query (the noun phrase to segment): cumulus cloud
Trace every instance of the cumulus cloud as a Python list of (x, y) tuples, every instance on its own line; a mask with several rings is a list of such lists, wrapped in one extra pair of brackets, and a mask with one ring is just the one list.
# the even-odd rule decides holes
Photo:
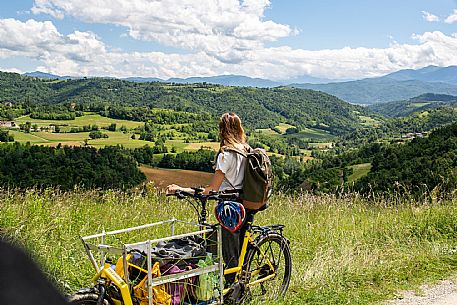
[(2, 68), (0, 65), (0, 71), (4, 72), (17, 73), (19, 74), (24, 73), (18, 69), (14, 68)]
[(428, 21), (429, 22), (436, 22), (440, 21), (440, 18), (437, 16), (428, 12), (424, 11), (422, 11), (423, 16), (424, 20)]
[(457, 9), (454, 9), (453, 13), (446, 18), (445, 21), (446, 23), (451, 24), (455, 22), (457, 22)]
[[(37, 70), (63, 75), (92, 76), (107, 76), (122, 77), (135, 76), (168, 78), (173, 77), (208, 76), (226, 74), (235, 74), (279, 80), (307, 74), (319, 77), (336, 79), (341, 78), (359, 78), (375, 76), (406, 68), (418, 68), (430, 65), (444, 66), (457, 65), (457, 35), (446, 35), (438, 31), (412, 35), (417, 44), (401, 44), (395, 41), (387, 48), (346, 48), (327, 50), (312, 50), (295, 49), (287, 46), (268, 48), (259, 44), (254, 50), (247, 46), (234, 50), (219, 49), (219, 57), (202, 50), (183, 54), (169, 54), (161, 52), (127, 52), (107, 46), (95, 33), (76, 31), (67, 35), (60, 33), (52, 22), (29, 20), (24, 22), (12, 19), (0, 19), (0, 58), (25, 57), (40, 63)], [(235, 57), (243, 58), (242, 62), (226, 60)], [(222, 52), (234, 52), (234, 54), (226, 54)]]
[(224, 61), (232, 62), (243, 60), (239, 56), (239, 51), (262, 48), (264, 42), (276, 40), (294, 33), (288, 25), (279, 24), (270, 20), (264, 21), (263, 16), (264, 11), (270, 4), (270, 0), (198, 0), (170, 0), (166, 1), (136, 0), (125, 1), (121, 0), (35, 0), (32, 12), (36, 14), (43, 13), (58, 17), (65, 15), (72, 16), (88, 22), (120, 25), (125, 27), (132, 38), (155, 42), (196, 52), (204, 52), (210, 55), (217, 56)]

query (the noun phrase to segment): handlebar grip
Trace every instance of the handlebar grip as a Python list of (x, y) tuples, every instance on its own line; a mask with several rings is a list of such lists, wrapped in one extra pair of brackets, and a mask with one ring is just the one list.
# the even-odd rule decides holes
[(203, 192), (204, 190), (204, 188), (196, 187), (191, 187), (192, 190), (194, 190), (195, 194), (198, 194)]

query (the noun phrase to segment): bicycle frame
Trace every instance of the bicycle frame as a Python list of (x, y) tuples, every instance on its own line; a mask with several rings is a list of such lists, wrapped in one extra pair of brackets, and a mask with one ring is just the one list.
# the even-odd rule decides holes
[[(238, 266), (230, 268), (224, 269), (223, 274), (225, 275), (232, 274), (236, 274), (236, 278), (238, 282), (242, 277), (244, 264), (249, 245), (253, 245), (255, 248), (255, 240), (253, 237), (252, 226), (253, 218), (247, 220), (247, 228), (243, 238), (243, 242), (238, 262)], [(208, 199), (217, 200), (231, 200), (230, 196), (235, 194), (229, 194), (220, 196), (220, 193), (216, 192), (208, 196), (198, 193), (203, 190), (201, 189), (194, 188), (195, 194), (180, 192), (177, 195), (178, 198), (182, 199), (188, 196), (201, 202), (201, 211), (197, 210), (199, 222), (203, 226), (207, 225), (206, 221), (207, 211), (206, 207)], [(250, 283), (245, 284), (247, 287), (259, 284), (269, 280), (276, 276), (275, 269), (268, 258), (266, 262), (269, 267), (274, 273)], [(260, 249), (257, 249), (262, 257), (268, 257), (268, 254), (262, 253)], [(251, 276), (255, 276), (259, 274), (260, 270), (251, 273)], [(230, 288), (223, 289), (224, 294), (228, 292)]]
[[(247, 224), (248, 227), (244, 235), (243, 242), (239, 258), (238, 266), (226, 269), (224, 269), (224, 275), (232, 274), (236, 274), (238, 280), (241, 278), (243, 267), (249, 244), (255, 245), (255, 241), (253, 238), (253, 233), (251, 232), (252, 224), (253, 223), (249, 222)], [(269, 280), (275, 277), (276, 275), (274, 272), (273, 274), (266, 276), (261, 279), (246, 284), (247, 287), (253, 286)], [(274, 266), (271, 263), (267, 258), (266, 262), (271, 269), (274, 270)], [(257, 276), (261, 271), (256, 271), (252, 273), (251, 272), (251, 276)], [(268, 256), (266, 254), (261, 252), (262, 257)], [(224, 289), (224, 293), (228, 292), (229, 288)], [(260, 251), (260, 249), (257, 250)]]

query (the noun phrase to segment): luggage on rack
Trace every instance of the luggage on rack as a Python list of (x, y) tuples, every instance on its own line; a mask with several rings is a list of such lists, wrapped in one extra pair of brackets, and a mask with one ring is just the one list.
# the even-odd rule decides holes
[[(148, 305), (148, 292), (147, 283), (148, 277), (146, 256), (138, 251), (133, 251), (126, 256), (128, 267), (130, 283), (133, 285), (133, 292), (140, 305)], [(165, 285), (160, 285), (152, 287), (153, 297), (153, 305), (171, 305), (171, 296), (167, 291)], [(125, 274), (124, 268), (123, 257), (120, 257), (115, 266), (115, 272), (123, 278)], [(151, 270), (152, 276), (154, 278), (161, 276), (160, 266), (159, 262), (155, 262)]]
[[(162, 276), (178, 274), (190, 270), (210, 266), (214, 264), (211, 254), (206, 251), (207, 245), (205, 240), (198, 236), (190, 236), (157, 243), (151, 250), (151, 254), (153, 267), (151, 271), (153, 278)], [(216, 271), (208, 274), (203, 274), (185, 279), (164, 284), (153, 287), (153, 304), (175, 305), (187, 303), (192, 304), (196, 301), (207, 301), (212, 299), (218, 295), (217, 286), (219, 277)], [(139, 247), (130, 251), (126, 258), (128, 266), (129, 278), (130, 282), (133, 286), (134, 294), (141, 305), (148, 305), (148, 292), (147, 285), (148, 281), (147, 264), (147, 251), (146, 247)], [(119, 257), (114, 270), (122, 277), (124, 277), (123, 257)]]

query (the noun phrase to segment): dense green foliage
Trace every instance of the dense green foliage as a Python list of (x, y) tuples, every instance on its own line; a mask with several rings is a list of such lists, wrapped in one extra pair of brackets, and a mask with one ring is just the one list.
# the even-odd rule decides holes
[(1, 129), (0, 132), (0, 142), (14, 142), (14, 137), (11, 135), (10, 135), (8, 130), (5, 130)]
[(388, 117), (405, 117), (417, 112), (421, 112), (432, 109), (439, 108), (447, 108), (445, 107), (457, 108), (457, 96), (448, 95), (440, 94), (435, 94), (429, 93), (403, 101), (397, 101), (379, 104), (371, 105), (367, 108)]
[[(324, 129), (336, 134), (340, 134), (353, 130), (359, 125), (360, 121), (356, 113), (366, 113), (362, 107), (351, 105), (325, 93), (308, 90), (285, 88), (264, 89), (256, 88), (227, 87), (205, 84), (192, 84), (136, 83), (112, 79), (88, 79), (53, 81), (25, 77), (11, 73), (0, 73), (0, 100), (19, 104), (27, 110), (37, 105), (58, 106), (66, 105), (73, 107), (75, 111), (96, 111), (105, 116), (145, 121), (151, 120), (155, 123), (165, 124), (189, 122), (196, 119), (207, 119), (209, 113), (216, 119), (222, 112), (231, 111), (239, 114), (248, 128), (274, 127), (281, 122), (288, 122), (298, 128), (313, 127)], [(202, 113), (197, 116), (191, 113)], [(163, 109), (176, 110), (171, 112)]]
[(425, 134), (435, 129), (457, 122), (457, 107), (452, 107), (446, 106), (432, 109), (422, 112), (414, 112), (405, 117), (392, 118), (384, 121), (381, 125), (371, 128), (361, 128), (340, 137), (339, 145), (342, 146), (349, 147), (358, 146), (362, 144), (366, 144), (381, 140), (388, 140), (392, 142), (398, 141), (402, 141), (402, 137), (406, 136), (410, 133), (418, 133)]
[(140, 172), (134, 159), (124, 153), (119, 147), (108, 147), (97, 150), (89, 147), (50, 147), (15, 144), (0, 145), (0, 185), (4, 186), (24, 188), (31, 187), (44, 187), (55, 186), (65, 190), (72, 189), (76, 186), (87, 188), (128, 188), (136, 185), (145, 179), (144, 174)]
[(380, 192), (391, 192), (395, 190), (401, 193), (409, 193), (415, 195), (420, 195), (433, 192), (437, 195), (444, 196), (448, 196), (457, 190), (457, 123), (435, 131), (426, 138), (416, 138), (410, 142), (403, 145), (397, 145), (383, 146), (378, 153), (373, 156), (371, 172), (357, 183), (356, 187), (366, 193), (372, 190)]
[(89, 138), (92, 139), (108, 138), (108, 135), (98, 130), (94, 130), (89, 133)]
[(196, 170), (210, 172), (214, 172), (213, 163), (215, 157), (215, 153), (214, 151), (201, 148), (197, 151), (193, 152), (183, 152), (175, 155), (171, 154), (167, 154), (163, 156), (163, 157), (157, 165), (164, 168), (170, 168), (183, 169)]
[[(405, 143), (382, 144), (378, 143), (369, 144), (337, 155), (333, 154), (323, 154), (318, 161), (311, 162), (305, 166), (293, 162), (293, 173), (290, 169), (284, 185), (293, 188), (303, 188), (315, 191), (334, 191), (345, 188), (352, 188), (365, 194), (378, 193), (395, 193), (410, 195), (416, 198), (423, 196), (433, 196), (442, 197), (451, 196), (457, 189), (457, 123), (436, 130), (427, 137), (418, 137)], [(352, 174), (352, 165), (371, 162), (371, 171), (353, 185), (347, 184), (348, 176)]]

